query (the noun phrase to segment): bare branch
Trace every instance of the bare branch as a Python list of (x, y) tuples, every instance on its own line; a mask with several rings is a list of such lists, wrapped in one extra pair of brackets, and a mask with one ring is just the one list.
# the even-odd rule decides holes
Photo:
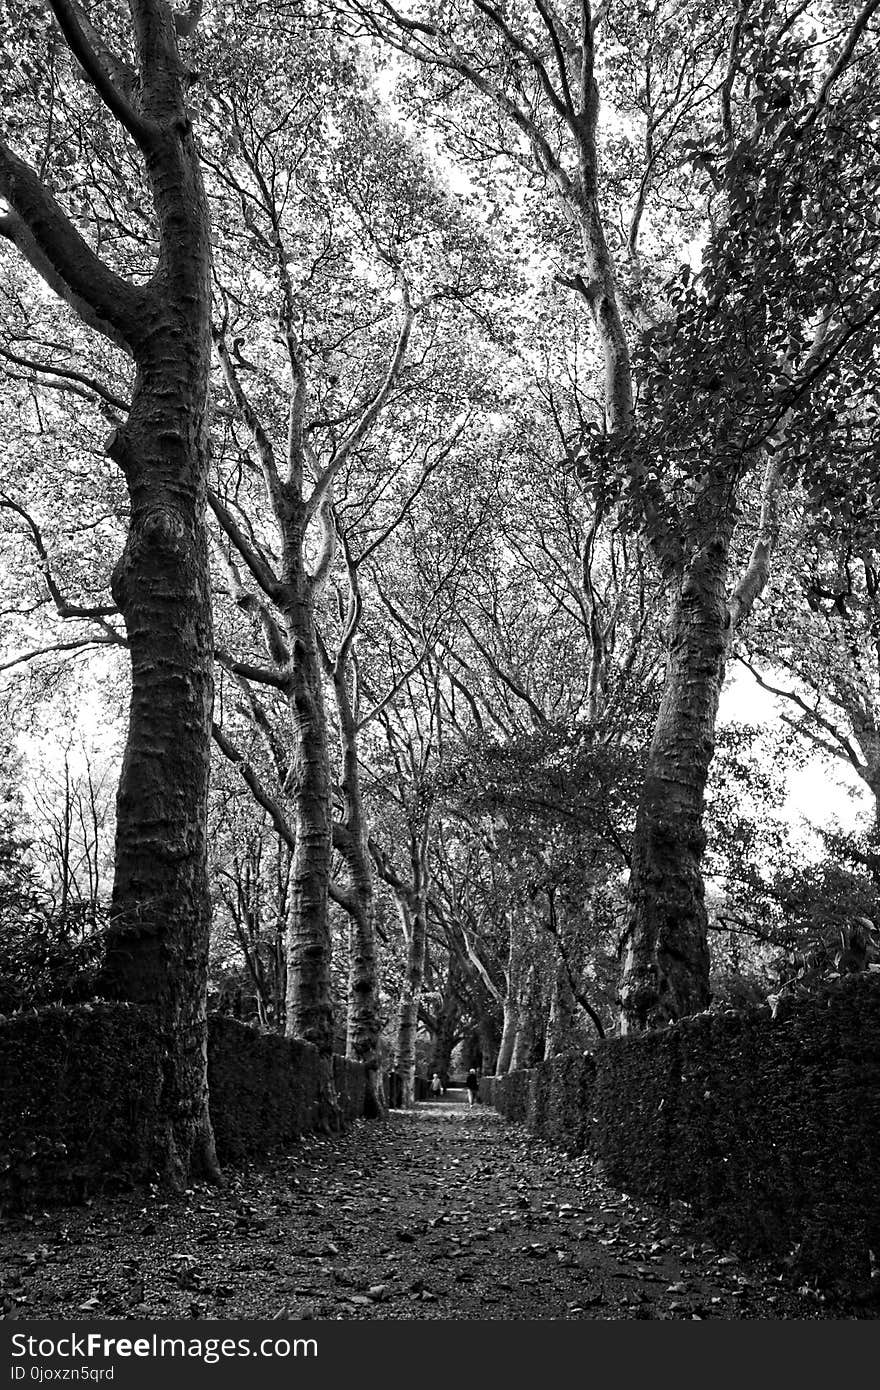
[(850, 31), (843, 49), (828, 74), (813, 105), (801, 125), (801, 135), (813, 125), (826, 105), (834, 84), (849, 65), (859, 41), (871, 18), (880, 6), (880, 0), (869, 0), (857, 17)]
[(407, 350), (416, 313), (407, 298), (404, 317), (395, 349), (384, 380), (364, 410), (356, 424), (335, 452), (330, 462), (318, 478), (306, 506), (307, 517), (312, 517), (321, 505), (334, 479), (352, 452), (360, 443), (372, 427), (382, 410), (398, 378)]
[(28, 529), (35, 549), (40, 559), (46, 587), (60, 617), (64, 619), (101, 619), (119, 614), (116, 604), (105, 605), (85, 606), (71, 603), (64, 597), (53, 576), (49, 557), (41, 530), (34, 518), (19, 504), (5, 494), (0, 493), (0, 508), (13, 512), (23, 519)]
[(287, 682), (284, 676), (279, 672), (234, 658), (222, 648), (217, 647), (214, 651), (214, 659), (234, 676), (276, 688), (283, 691), (287, 689)]
[[(141, 149), (148, 149), (153, 145), (158, 131), (152, 122), (145, 120), (111, 78), (87, 35), (80, 6), (72, 0), (49, 0), (59, 26), (74, 56), (109, 110), (133, 138)], [(89, 30), (94, 34), (90, 21)]]
[(738, 660), (749, 670), (760, 687), (770, 693), (794, 704), (833, 740), (832, 745), (801, 724), (786, 721), (805, 734), (831, 754), (837, 757), (844, 756), (861, 776), (864, 772), (864, 766), (856, 750), (846, 736), (828, 719), (815, 708), (809, 705), (797, 691), (777, 686), (767, 680), (748, 659), (740, 654), (736, 654)]
[(230, 357), (223, 332), (213, 328), (212, 335), (216, 355), (221, 367), (226, 385), (243, 422), (252, 435), (257, 451), (270, 503), (277, 508), (280, 500), (281, 487), (272, 443), (257, 414), (242, 387), (239, 376)]
[(48, 654), (79, 651), (93, 647), (113, 645), (127, 647), (128, 643), (121, 634), (101, 636), (95, 635), (89, 637), (51, 644), (29, 650), (0, 664), (0, 671), (6, 670)]
[(75, 310), (84, 321), (130, 354), (138, 341), (148, 316), (146, 311), (152, 297), (149, 290), (134, 285), (109, 269), (86, 242), (35, 172), (0, 139), (0, 196), (9, 206), (9, 212), (0, 215), (0, 234), (10, 240), (53, 291)]
[[(574, 122), (574, 112), (571, 100), (563, 57), (561, 69), (564, 95), (563, 100), (553, 87), (544, 64), (535, 50), (511, 30), (499, 11), (484, 0), (472, 0), (474, 6), (496, 26), (511, 49), (526, 59), (537, 75), (544, 91), (556, 113), (569, 123)], [(548, 15), (543, 10), (542, 15), (554, 39), (555, 45), (559, 54), (558, 43)], [(541, 4), (537, 7), (542, 10)]]
[(236, 768), (257, 802), (268, 814), (279, 837), (292, 851), (296, 849), (296, 839), (288, 821), (280, 805), (267, 791), (254, 770), (243, 754), (231, 741), (216, 722), (212, 722), (212, 737), (223, 754)]
[(96, 379), (78, 370), (49, 365), (18, 355), (0, 344), (0, 357), (13, 364), (50, 379), (46, 384), (53, 385), (52, 378), (58, 378), (60, 382), (69, 382), (82, 386), (85, 390), (98, 398), (100, 402), (122, 415), (127, 415), (130, 409), (130, 403), (106, 388)]
[(252, 546), (231, 514), (213, 490), (208, 490), (208, 502), (221, 527), (233, 544), (247, 567), (262, 590), (271, 601), (277, 602), (283, 597), (281, 584), (271, 567), (261, 554)]

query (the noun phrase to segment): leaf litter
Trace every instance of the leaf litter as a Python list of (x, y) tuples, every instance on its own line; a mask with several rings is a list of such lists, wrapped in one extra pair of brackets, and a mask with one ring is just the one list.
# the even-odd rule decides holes
[(564, 1154), (488, 1109), (422, 1105), (409, 1112), (393, 1112), (387, 1123), (358, 1121), (341, 1137), (306, 1136), (286, 1153), (228, 1172), (222, 1188), (198, 1184), (172, 1200), (160, 1189), (96, 1198), (86, 1205), (9, 1216), (0, 1223), (0, 1315), (8, 1319), (165, 1318), (384, 1319), (815, 1319), (869, 1315), (864, 1309), (842, 1310), (795, 1282), (782, 1267), (747, 1263), (688, 1234), (680, 1222), (611, 1188), (591, 1158)]

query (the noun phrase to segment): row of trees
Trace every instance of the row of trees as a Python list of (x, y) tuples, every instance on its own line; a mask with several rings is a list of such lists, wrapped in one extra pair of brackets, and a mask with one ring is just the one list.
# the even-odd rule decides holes
[[(412, 1087), (419, 1025), (429, 1026), (443, 1070), (456, 1039), (472, 1034), (485, 1064), (505, 1069), (606, 1032), (620, 1003), (623, 1030), (656, 1026), (705, 1007), (710, 997), (704, 813), (722, 681), (733, 653), (789, 700), (794, 733), (847, 760), (877, 796), (880, 777), (873, 447), (877, 414), (876, 39), (868, 5), (767, 3), (558, 5), (457, 0), (435, 9), (359, 3), (173, 7), (160, 0), (96, 6), (56, 0), (6, 9), (0, 229), (7, 243), (1, 364), (8, 384), (4, 494), (9, 669), (102, 652), (101, 691), (117, 690), (113, 651), (126, 652), (131, 701), (115, 814), (114, 876), (97, 991), (150, 1007), (168, 1042), (166, 1150), (170, 1175), (215, 1171), (205, 1074), (208, 951), (231, 933), (262, 1022), (317, 1045), (331, 1114), (334, 1001), (344, 1000), (347, 1052), (367, 1066), (373, 1110), (383, 1113), (381, 1036), (394, 986), (394, 1060)], [(781, 902), (785, 893), (764, 874), (761, 900)], [(738, 865), (740, 879), (761, 877), (756, 853)]]

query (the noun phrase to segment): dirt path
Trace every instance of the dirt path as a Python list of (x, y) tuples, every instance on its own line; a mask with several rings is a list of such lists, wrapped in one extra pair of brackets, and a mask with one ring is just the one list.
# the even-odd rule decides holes
[(377, 1124), (360, 1121), (339, 1139), (306, 1138), (290, 1153), (258, 1167), (231, 1173), (223, 1190), (199, 1186), (171, 1203), (159, 1195), (128, 1195), (0, 1223), (0, 1306), (8, 1318), (148, 1317), (441, 1319), (818, 1318), (834, 1316), (817, 1297), (786, 1287), (773, 1272), (742, 1264), (726, 1253), (690, 1243), (658, 1214), (607, 1187), (589, 1159), (567, 1157), (480, 1106), (470, 1108), (455, 1094)]

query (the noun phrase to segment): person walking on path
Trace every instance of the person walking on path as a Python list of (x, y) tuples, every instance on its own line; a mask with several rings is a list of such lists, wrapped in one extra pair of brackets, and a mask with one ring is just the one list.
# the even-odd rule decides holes
[(435, 1072), (431, 1080), (430, 1087), (431, 1094), (436, 1098), (440, 1097), (443, 1089), (441, 1080), (439, 1074)]
[(473, 1106), (476, 1096), (478, 1088), (478, 1080), (476, 1070), (472, 1067), (467, 1074), (466, 1083), (468, 1098), (468, 1105)]

